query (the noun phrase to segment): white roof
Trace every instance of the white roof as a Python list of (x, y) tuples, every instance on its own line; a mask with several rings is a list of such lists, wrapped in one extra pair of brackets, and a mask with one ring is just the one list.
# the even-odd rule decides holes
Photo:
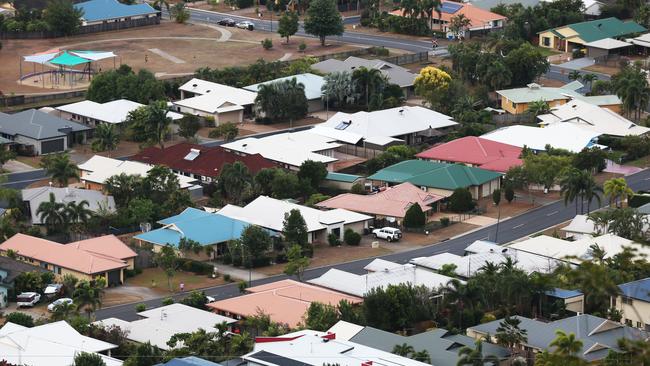
[(172, 102), (174, 105), (188, 108), (212, 114), (219, 113), (223, 113), (243, 109), (242, 105), (234, 103), (227, 99), (231, 99), (226, 95), (221, 94), (221, 95), (206, 94)]
[[(588, 234), (590, 235), (596, 233), (597, 231), (593, 221), (589, 219), (588, 215), (576, 215), (571, 221), (569, 225), (560, 230), (571, 233)], [(602, 229), (606, 232), (606, 227)]]
[(394, 141), (397, 137), (413, 133), (424, 132), (436, 129), (457, 125), (451, 117), (427, 108), (416, 106), (404, 106), (394, 108), (370, 112), (361, 111), (353, 114), (339, 112), (325, 122), (316, 126), (310, 132), (355, 145), (362, 139), (382, 146)]
[(375, 288), (385, 288), (390, 285), (396, 285), (409, 283), (415, 286), (423, 285), (434, 290), (446, 285), (452, 278), (426, 270), (419, 268), (412, 264), (407, 264), (383, 270), (362, 275), (360, 275), (335, 269), (330, 269), (320, 277), (307, 281), (313, 284), (352, 295), (362, 297), (369, 291)]
[[(124, 99), (116, 100), (104, 103), (97, 103), (92, 101), (86, 100), (75, 103), (60, 106), (56, 108), (57, 110), (81, 116), (108, 123), (116, 124), (125, 122), (129, 113), (146, 105)], [(166, 115), (174, 121), (183, 117), (181, 114), (169, 111)]]
[(312, 133), (310, 129), (305, 131), (281, 133), (275, 135), (258, 138), (252, 137), (241, 139), (222, 145), (223, 148), (247, 154), (261, 154), (264, 158), (292, 166), (298, 167), (304, 162), (308, 160), (329, 163), (337, 161), (338, 159), (317, 153), (320, 151), (331, 150), (342, 146), (334, 141), (334, 139)]
[(627, 41), (633, 43), (633, 44), (645, 47), (650, 47), (650, 33), (645, 33), (635, 38), (629, 39), (627, 39)]
[[(323, 339), (328, 333), (309, 330), (303, 330), (281, 336), (287, 340), (281, 341), (277, 339), (273, 341), (256, 343), (252, 352), (241, 357), (250, 364), (267, 365), (287, 365), (286, 359), (294, 360), (296, 364), (318, 366), (334, 363), (341, 366), (359, 366), (365, 363), (386, 366), (430, 366), (430, 365), (405, 357), (363, 345), (336, 338), (328, 340)], [(268, 357), (269, 353), (285, 359), (278, 359), (275, 363), (272, 357)], [(257, 354), (263, 350), (264, 354)]]
[(342, 222), (346, 224), (369, 220), (373, 217), (343, 209), (337, 209), (324, 211), (261, 195), (244, 207), (240, 207), (235, 205), (227, 205), (217, 212), (224, 216), (258, 225), (274, 231), (281, 232), (283, 228), (283, 224), (285, 213), (289, 213), (293, 209), (298, 209), (305, 221), (308, 231), (311, 232), (325, 229), (329, 225)]
[(543, 235), (511, 244), (508, 248), (512, 248), (548, 257), (567, 261), (571, 263), (578, 264), (582, 261), (592, 259), (591, 248), (592, 245), (597, 245), (606, 252), (605, 258), (609, 258), (622, 252), (625, 247), (637, 249), (637, 256), (650, 254), (650, 249), (632, 241), (612, 234), (607, 234), (597, 237), (592, 237), (588, 236), (572, 242)]
[(129, 322), (115, 318), (110, 318), (95, 322), (95, 324), (106, 326), (116, 325), (129, 332), (127, 336), (128, 339), (138, 343), (144, 343), (148, 342), (164, 350), (170, 349), (167, 343), (174, 334), (183, 333), (190, 333), (203, 329), (207, 331), (213, 331), (214, 326), (225, 322), (229, 324), (236, 322), (237, 320), (185, 305), (176, 303), (138, 313), (138, 315), (145, 318)]
[[(591, 42), (585, 44), (585, 46), (590, 47), (608, 50), (615, 49), (632, 46), (632, 44), (627, 42), (622, 41), (611, 38), (606, 38)], [(586, 9), (589, 6), (585, 6)], [(594, 4), (589, 4), (592, 5)]]
[(640, 126), (609, 109), (600, 107), (577, 99), (573, 99), (562, 105), (551, 109), (550, 113), (539, 116), (541, 121), (540, 125), (544, 125), (553, 126), (557, 124), (562, 124), (575, 126), (590, 132), (613, 136), (642, 135), (650, 132), (650, 128)]
[[(0, 359), (5, 360), (11, 364), (37, 366), (68, 366), (73, 364), (75, 355), (82, 352), (93, 353), (103, 352), (117, 347), (116, 345), (81, 335), (65, 321), (59, 321), (29, 328), (11, 323), (5, 324), (0, 330)], [(100, 355), (107, 366), (121, 366), (123, 362), (108, 356)]]
[(321, 99), (322, 95), (322, 88), (325, 83), (324, 78), (321, 76), (309, 73), (301, 74), (285, 77), (272, 80), (261, 83), (251, 85), (244, 87), (244, 89), (255, 92), (257, 92), (260, 85), (265, 85), (290, 80), (295, 78), (298, 84), (303, 84), (306, 98), (309, 100)]
[(364, 266), (364, 270), (371, 272), (375, 272), (389, 270), (396, 269), (402, 266), (401, 264), (389, 261), (379, 258), (372, 260), (368, 265)]
[(81, 189), (69, 187), (64, 188), (50, 187), (40, 187), (36, 188), (24, 189), (21, 192), (23, 201), (29, 201), (29, 205), (33, 224), (42, 224), (41, 218), (37, 213), (38, 208), (42, 202), (50, 201), (50, 194), (54, 194), (56, 202), (63, 203), (87, 201), (89, 210), (96, 212), (101, 208), (113, 213), (115, 209), (114, 197), (104, 195), (103, 193), (95, 190)]
[(217, 100), (221, 100), (242, 106), (253, 104), (258, 93), (246, 90), (204, 80), (194, 78), (179, 87), (179, 90), (193, 93), (197, 95), (212, 95)]
[(554, 148), (567, 150), (571, 152), (578, 153), (586, 147), (591, 147), (596, 139), (601, 133), (590, 131), (571, 124), (556, 123), (543, 128), (518, 125), (503, 127), (480, 136), (482, 138), (506, 144), (522, 147), (526, 146), (533, 150), (540, 151), (544, 151), (546, 145), (550, 145)]
[[(95, 155), (91, 158), (78, 166), (80, 170), (84, 171), (80, 180), (103, 184), (110, 177), (124, 173), (128, 175), (138, 175), (144, 178), (153, 166), (139, 162), (114, 159), (97, 155)], [(183, 189), (193, 186), (196, 179), (178, 174), (176, 174), (179, 180), (180, 188)]]
[(339, 320), (336, 324), (331, 327), (327, 332), (336, 334), (336, 339), (341, 340), (345, 340), (345, 341), (349, 340), (365, 328), (365, 326), (358, 325), (356, 324), (341, 320)]

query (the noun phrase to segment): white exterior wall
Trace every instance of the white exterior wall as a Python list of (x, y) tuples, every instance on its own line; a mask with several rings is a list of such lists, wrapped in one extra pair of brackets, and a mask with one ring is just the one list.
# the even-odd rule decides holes
[(632, 303), (623, 303), (623, 299), (620, 295), (615, 298), (615, 303), (614, 307), (618, 310), (622, 312), (622, 316), (621, 323), (634, 327), (647, 330), (650, 330), (650, 303), (636, 299), (629, 299)]

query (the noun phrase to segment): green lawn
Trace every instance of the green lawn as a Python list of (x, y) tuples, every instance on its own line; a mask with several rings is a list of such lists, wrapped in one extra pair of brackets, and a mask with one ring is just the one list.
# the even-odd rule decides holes
[(560, 52), (553, 49), (546, 48), (537, 46), (536, 48), (541, 52), (544, 57), (548, 57), (554, 55), (559, 54)]

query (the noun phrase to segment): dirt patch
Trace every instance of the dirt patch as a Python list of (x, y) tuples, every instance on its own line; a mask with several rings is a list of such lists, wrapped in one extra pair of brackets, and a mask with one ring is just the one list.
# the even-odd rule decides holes
[(160, 294), (150, 288), (139, 286), (127, 286), (123, 286), (112, 288), (105, 290), (102, 307), (108, 307), (123, 304), (149, 300), (160, 296)]
[(596, 64), (582, 69), (582, 71), (587, 71), (596, 72), (609, 75), (613, 75), (621, 71), (620, 67), (616, 66), (604, 65), (600, 65)]
[(182, 271), (177, 271), (171, 281), (171, 285), (172, 291), (169, 290), (167, 277), (162, 269), (156, 268), (147, 268), (140, 274), (126, 280), (126, 284), (131, 287), (141, 287), (154, 292), (157, 296), (174, 294), (180, 292), (179, 285), (183, 282), (185, 291), (191, 291), (220, 285), (226, 283), (221, 277), (214, 279), (210, 277)]

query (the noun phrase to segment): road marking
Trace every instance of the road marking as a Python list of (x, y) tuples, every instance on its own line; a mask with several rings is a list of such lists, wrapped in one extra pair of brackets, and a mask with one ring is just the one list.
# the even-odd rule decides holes
[(554, 211), (546, 215), (547, 217), (550, 216), (557, 214), (559, 211), (555, 210), (557, 211)]
[(521, 224), (519, 225), (515, 226), (511, 229), (516, 229), (524, 226), (526, 224)]

